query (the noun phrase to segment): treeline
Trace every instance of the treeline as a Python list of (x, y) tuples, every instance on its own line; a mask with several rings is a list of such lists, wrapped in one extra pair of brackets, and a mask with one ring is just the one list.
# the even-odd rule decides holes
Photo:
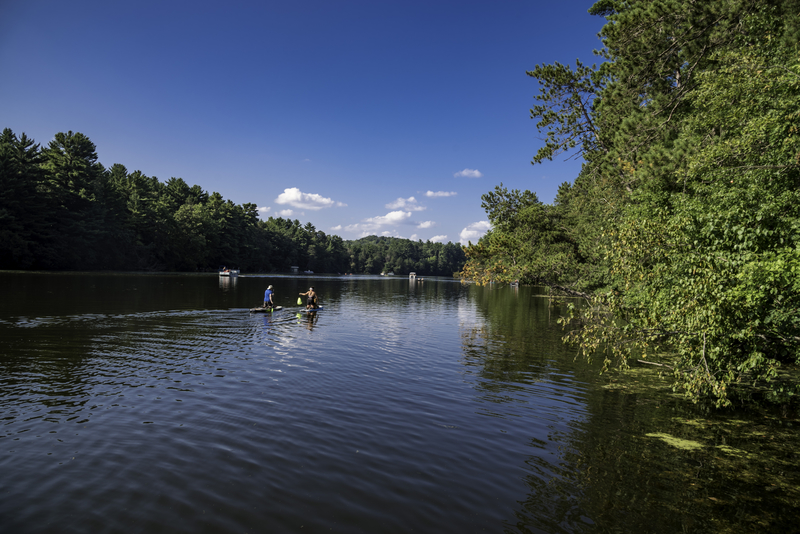
[(255, 203), (238, 205), (216, 193), (209, 194), (197, 185), (189, 186), (182, 178), (171, 178), (165, 182), (117, 164), (107, 168), (99, 163), (95, 145), (82, 133), (58, 133), (45, 149), (24, 134), (18, 136), (6, 128), (0, 136), (0, 269), (196, 271), (214, 270), (223, 265), (251, 272), (289, 271), (292, 266), (317, 272), (379, 273), (388, 269), (404, 275), (411, 269), (427, 275), (451, 275), (462, 268), (465, 258), (460, 245), (416, 242), (402, 239), (370, 238), (348, 242), (318, 230), (311, 224), (280, 218), (259, 219)]
[(439, 243), (416, 241), (391, 237), (368, 236), (354, 241), (347, 242), (351, 271), (361, 273), (372, 273), (393, 272), (398, 275), (405, 275), (412, 271), (425, 275), (451, 276), (462, 269), (466, 260), (464, 251), (461, 246), (450, 242), (446, 244)]
[(781, 366), (800, 363), (800, 45), (800, 3), (796, 0), (734, 0), (701, 3), (693, 0), (600, 0), (589, 12), (606, 18), (599, 66), (540, 65), (528, 73), (541, 87), (531, 113), (546, 141), (532, 163), (570, 152), (584, 159), (583, 170), (572, 184), (563, 183), (553, 205), (542, 204), (533, 193), (499, 187), (482, 197), (493, 229), (468, 250), (464, 275), (479, 282), (516, 280), (547, 285), (566, 294), (585, 297), (589, 303), (570, 317), (583, 326), (568, 335), (587, 358), (597, 354), (609, 365), (626, 366), (629, 358), (654, 358), (675, 376), (675, 386), (694, 399), (710, 395), (720, 406), (729, 403), (728, 392), (741, 382), (766, 384), (777, 399), (800, 393), (797, 380), (781, 374)]

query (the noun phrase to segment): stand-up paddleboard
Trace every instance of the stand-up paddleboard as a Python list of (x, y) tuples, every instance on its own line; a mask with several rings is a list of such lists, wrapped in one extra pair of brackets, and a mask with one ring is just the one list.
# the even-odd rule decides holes
[(323, 306), (320, 306), (316, 308), (306, 309), (301, 309), (300, 312), (305, 313), (312, 313), (320, 311), (323, 309)]
[(269, 313), (280, 310), (284, 307), (280, 306), (276, 306), (272, 308), (259, 307), (251, 308), (250, 311), (252, 313)]

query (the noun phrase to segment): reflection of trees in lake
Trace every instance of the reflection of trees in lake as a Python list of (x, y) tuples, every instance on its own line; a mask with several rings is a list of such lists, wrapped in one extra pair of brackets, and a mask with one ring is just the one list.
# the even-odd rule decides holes
[[(525, 460), (525, 481), (531, 491), (515, 512), (515, 519), (505, 523), (506, 531), (590, 532), (792, 532), (800, 517), (795, 452), (796, 430), (775, 428), (776, 420), (769, 417), (766, 425), (756, 418), (741, 419), (693, 405), (659, 391), (633, 392), (593, 388), (586, 398), (591, 417), (568, 434), (549, 437), (551, 447), (555, 437), (560, 444), (559, 463), (555, 465), (542, 457), (548, 443), (533, 439), (530, 444), (533, 453)], [(656, 433), (674, 437), (672, 445), (657, 437)]]
[(495, 289), (477, 288), (471, 294), (483, 319), (483, 323), (462, 328), (462, 350), (465, 366), (476, 369), (479, 376), (485, 380), (479, 381), (479, 387), (492, 391), (517, 388), (519, 384), (525, 384), (553, 377), (551, 373), (558, 370), (551, 364), (556, 360), (562, 360), (570, 351), (561, 341), (562, 332), (555, 322), (559, 311), (552, 311), (547, 299), (536, 297), (535, 287), (512, 288), (502, 286)]
[[(516, 427), (525, 437), (525, 452), (519, 458), (527, 495), (521, 497), (512, 515), (502, 522), (506, 532), (791, 532), (800, 519), (800, 479), (794, 466), (800, 458), (795, 449), (798, 422), (782, 419), (780, 414), (746, 412), (735, 414), (691, 403), (671, 392), (668, 383), (648, 368), (599, 376), (599, 368), (574, 359), (574, 353), (560, 342), (564, 331), (554, 322), (559, 312), (548, 314), (546, 299), (535, 297), (530, 288), (521, 287), (517, 295), (507, 286), (470, 291), (482, 322), (461, 327), (462, 363), (475, 378), (476, 401), (492, 403), (492, 416), (523, 418), (524, 424)], [(677, 448), (687, 442), (701, 445), (695, 450)], [(671, 445), (658, 435), (674, 437)]]

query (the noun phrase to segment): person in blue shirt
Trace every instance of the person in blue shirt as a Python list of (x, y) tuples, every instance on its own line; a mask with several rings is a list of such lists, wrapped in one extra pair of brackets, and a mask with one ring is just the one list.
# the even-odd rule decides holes
[(274, 306), (273, 296), (274, 294), (272, 285), (269, 285), (265, 292), (264, 297), (264, 302), (263, 306), (266, 308), (273, 308)]

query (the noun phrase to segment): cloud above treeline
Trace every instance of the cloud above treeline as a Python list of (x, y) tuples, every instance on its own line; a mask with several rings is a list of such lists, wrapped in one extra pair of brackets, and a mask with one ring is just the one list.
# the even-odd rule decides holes
[(448, 197), (457, 195), (457, 193), (455, 192), (437, 191), (439, 192), (430, 191), (430, 190), (425, 193), (426, 198), (427, 197)]
[(379, 216), (363, 220), (365, 223), (378, 225), (380, 226), (399, 223), (404, 221), (410, 217), (412, 213), (404, 211), (398, 210), (387, 213), (385, 216)]
[(417, 226), (418, 229), (425, 229), (434, 227), (437, 224), (433, 221), (426, 221), (419, 223)]
[(416, 198), (412, 196), (406, 199), (402, 198), (395, 199), (396, 200), (385, 205), (387, 209), (397, 210), (416, 211), (422, 211), (426, 209), (426, 207), (418, 205)]
[(304, 193), (294, 186), (293, 188), (287, 188), (275, 200), (276, 204), (288, 205), (298, 209), (319, 210), (324, 208), (337, 207), (344, 207), (348, 205), (314, 193)]
[(465, 246), (470, 242), (476, 243), (491, 227), (491, 224), (487, 221), (478, 221), (480, 222), (471, 223), (460, 232), (460, 243)]
[[(344, 229), (349, 232), (361, 232), (362, 236), (370, 235), (375, 232), (386, 226), (405, 223), (412, 215), (410, 211), (395, 210), (390, 212), (385, 215), (364, 219), (359, 223), (346, 226)], [(380, 235), (393, 235), (392, 232), (385, 231)]]
[(442, 243), (447, 239), (447, 235), (437, 235), (433, 237), (428, 240), (432, 242), (435, 243), (439, 242)]
[(484, 175), (476, 169), (466, 168), (454, 174), (454, 177), (459, 178), (459, 177), (474, 178), (480, 178)]

